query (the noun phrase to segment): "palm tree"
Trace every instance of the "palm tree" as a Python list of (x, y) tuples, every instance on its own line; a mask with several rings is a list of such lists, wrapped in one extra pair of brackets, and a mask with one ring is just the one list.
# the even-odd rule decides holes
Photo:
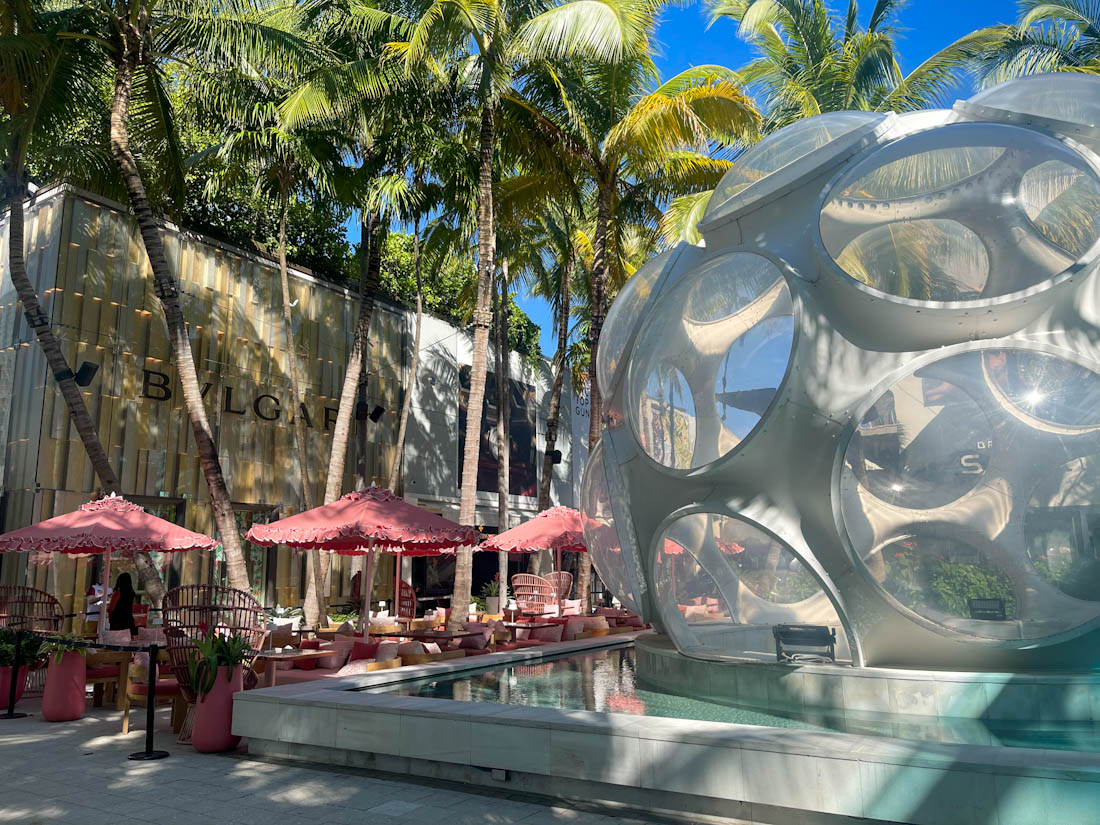
[[(408, 39), (392, 46), (412, 73), (449, 63), (460, 66), (471, 82), (473, 105), (478, 123), (477, 158), (477, 227), (478, 261), (471, 378), (461, 478), (459, 522), (475, 524), (476, 484), (493, 291), (495, 214), (493, 175), (501, 100), (515, 88), (519, 74), (543, 61), (584, 56), (613, 63), (648, 49), (648, 30), (636, 22), (651, 13), (652, 5), (624, 0), (573, 0), (557, 5), (511, 3), (487, 4), (466, 0), (431, 0), (415, 18), (408, 18)], [(471, 548), (460, 549), (456, 561), (453, 605), (467, 604), (471, 589)], [(449, 624), (457, 628), (463, 611), (452, 611)]]
[[(727, 18), (738, 25), (737, 35), (751, 44), (758, 55), (735, 74), (763, 102), (763, 133), (769, 133), (806, 117), (842, 110), (907, 111), (931, 107), (943, 102), (963, 77), (977, 55), (982, 55), (997, 38), (998, 28), (982, 29), (962, 37), (922, 62), (907, 75), (902, 73), (898, 58), (896, 16), (902, 4), (899, 0), (876, 0), (866, 26), (860, 23), (857, 0), (850, 0), (844, 19), (837, 18), (823, 0), (710, 0), (712, 24)], [(673, 199), (661, 221), (666, 242), (699, 242), (696, 224), (706, 209), (713, 190), (702, 190)]]
[[(242, 177), (253, 180), (256, 193), (276, 200), (278, 211), (278, 258), (283, 318), (283, 333), (294, 420), (292, 426), (301, 481), (304, 510), (315, 507), (314, 489), (310, 480), (305, 421), (297, 351), (294, 339), (287, 257), (287, 219), (291, 198), (300, 192), (327, 194), (333, 191), (332, 179), (341, 173), (343, 138), (338, 132), (310, 124), (291, 129), (284, 127), (277, 108), (288, 91), (284, 82), (270, 73), (263, 76), (234, 66), (223, 73), (204, 73), (194, 80), (196, 87), (191, 97), (225, 133), (225, 141), (201, 154), (215, 152), (224, 165), (222, 175), (208, 177), (206, 190), (211, 196), (225, 180)], [(307, 623), (314, 628), (326, 612), (324, 578), (319, 550), (311, 549), (308, 556), (310, 583), (304, 608)]]
[(293, 16), (268, 15), (263, 9), (244, 3), (232, 5), (233, 11), (176, 0), (102, 0), (85, 7), (99, 18), (93, 42), (108, 51), (114, 70), (108, 141), (132, 207), (153, 275), (154, 289), (164, 311), (169, 340), (203, 471), (209, 490), (214, 518), (225, 553), (228, 579), (231, 586), (250, 591), (250, 582), (231, 499), (203, 401), (179, 295), (179, 284), (167, 260), (157, 217), (152, 208), (143, 176), (130, 144), (131, 116), (160, 125), (165, 155), (158, 161), (171, 169), (182, 167), (166, 85), (165, 64), (200, 59), (207, 68), (245, 64), (294, 70), (309, 65), (315, 58), (316, 48), (283, 26)]
[[(9, 207), (9, 272), (28, 323), (42, 349), (94, 471), (105, 492), (122, 494), (120, 482), (108, 459), (71, 368), (53, 332), (51, 319), (42, 308), (27, 271), (24, 253), (24, 206), (28, 191), (27, 160), (33, 150), (37, 162), (59, 178), (92, 177), (101, 181), (110, 161), (89, 147), (69, 144), (65, 139), (77, 122), (80, 113), (105, 110), (105, 102), (96, 81), (107, 69), (107, 54), (101, 49), (88, 47), (82, 38), (86, 21), (78, 12), (39, 9), (33, 4), (15, 5), (8, 14), (0, 16), (0, 66), (8, 81), (0, 85), (0, 110), (5, 115), (0, 130), (0, 140), (8, 152), (3, 164), (2, 194)], [(155, 606), (159, 606), (166, 590), (154, 564), (146, 554), (136, 554), (135, 563), (141, 583)]]
[(1085, 0), (1021, 0), (1018, 5), (1021, 15), (1015, 25), (988, 28), (992, 40), (974, 60), (980, 85), (987, 86), (1021, 76), (1058, 71), (1100, 73), (1100, 7)]

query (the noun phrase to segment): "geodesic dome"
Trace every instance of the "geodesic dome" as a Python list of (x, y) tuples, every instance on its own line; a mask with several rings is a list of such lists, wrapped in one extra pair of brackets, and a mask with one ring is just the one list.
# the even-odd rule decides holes
[(628, 282), (607, 314), (596, 373), (605, 405), (604, 426), (581, 483), (589, 549), (602, 579), (627, 606), (640, 612), (688, 655), (709, 658), (761, 657), (774, 651), (771, 627), (780, 622), (828, 624), (838, 629), (840, 655), (857, 664), (966, 669), (1078, 669), (1092, 666), (1100, 629), (1100, 282), (1096, 264), (1100, 224), (1100, 77), (1061, 74), (1012, 80), (948, 109), (900, 115), (847, 111), (809, 118), (769, 136), (744, 153), (718, 185), (700, 227), (705, 245), (681, 245), (657, 256)]

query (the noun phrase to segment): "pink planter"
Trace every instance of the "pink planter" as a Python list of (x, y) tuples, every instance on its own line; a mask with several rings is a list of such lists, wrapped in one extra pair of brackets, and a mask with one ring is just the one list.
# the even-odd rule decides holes
[(232, 720), (233, 694), (243, 689), (243, 665), (237, 665), (231, 669), (227, 666), (220, 667), (213, 686), (209, 693), (199, 697), (195, 708), (191, 741), (196, 750), (202, 753), (215, 753), (235, 749), (241, 738), (231, 734)]
[[(0, 711), (6, 712), (9, 700), (10, 682), (12, 666), (4, 666), (0, 668)], [(26, 665), (22, 665), (19, 669), (19, 674), (17, 679), (15, 699), (18, 704), (23, 694), (27, 680), (28, 669)]]
[(46, 721), (57, 722), (70, 721), (81, 718), (85, 709), (86, 663), (84, 655), (79, 651), (68, 651), (63, 653), (60, 662), (54, 653), (49, 655), (45, 689), (43, 694), (42, 715)]

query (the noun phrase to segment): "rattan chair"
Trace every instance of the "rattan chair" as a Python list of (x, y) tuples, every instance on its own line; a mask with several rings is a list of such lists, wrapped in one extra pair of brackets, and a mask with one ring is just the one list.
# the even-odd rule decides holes
[(180, 736), (180, 742), (189, 741), (194, 706), (197, 696), (191, 683), (189, 664), (196, 639), (204, 638), (211, 629), (221, 628), (245, 636), (253, 653), (245, 661), (245, 688), (250, 689), (259, 682), (253, 667), (256, 654), (262, 649), (267, 635), (266, 616), (261, 605), (251, 594), (229, 587), (206, 585), (189, 585), (170, 590), (165, 596), (162, 610), (170, 668), (179, 683), (181, 694), (190, 706)]
[(511, 580), (512, 593), (521, 615), (541, 616), (557, 612), (558, 599), (557, 592), (553, 584), (546, 578), (530, 574), (515, 574)]
[(573, 577), (571, 573), (563, 571), (554, 571), (546, 574), (544, 578), (551, 583), (555, 590), (559, 602), (566, 599), (570, 598), (573, 586)]
[[(60, 633), (64, 620), (64, 611), (59, 601), (49, 593), (35, 588), (19, 585), (0, 586), (0, 627), (15, 630), (25, 630), (39, 633), (54, 634)], [(45, 685), (46, 668), (39, 664), (31, 667), (27, 680), (25, 695), (32, 696), (41, 694)]]

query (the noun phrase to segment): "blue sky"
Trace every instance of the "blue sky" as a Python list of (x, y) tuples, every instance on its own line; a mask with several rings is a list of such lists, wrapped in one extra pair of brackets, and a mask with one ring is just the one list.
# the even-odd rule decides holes
[[(1002, 0), (911, 0), (900, 12), (898, 21), (903, 30), (899, 43), (903, 71), (909, 71), (937, 51), (968, 32), (987, 25), (1013, 22), (1016, 16), (1016, 4)], [(738, 38), (733, 22), (722, 20), (707, 28), (707, 4), (696, 0), (687, 4), (666, 9), (658, 31), (660, 50), (657, 63), (664, 79), (693, 65), (718, 64), (737, 69), (754, 56), (748, 46)], [(548, 305), (544, 301), (519, 295), (517, 301), (542, 330), (541, 347), (547, 357), (553, 353), (556, 343), (553, 321)], [(861, 21), (865, 23), (873, 7), (873, 0), (861, 2)], [(839, 0), (829, 0), (832, 7), (846, 10), (847, 4)], [(358, 241), (358, 225), (351, 229)], [(961, 90), (959, 97), (968, 96), (968, 90)]]

